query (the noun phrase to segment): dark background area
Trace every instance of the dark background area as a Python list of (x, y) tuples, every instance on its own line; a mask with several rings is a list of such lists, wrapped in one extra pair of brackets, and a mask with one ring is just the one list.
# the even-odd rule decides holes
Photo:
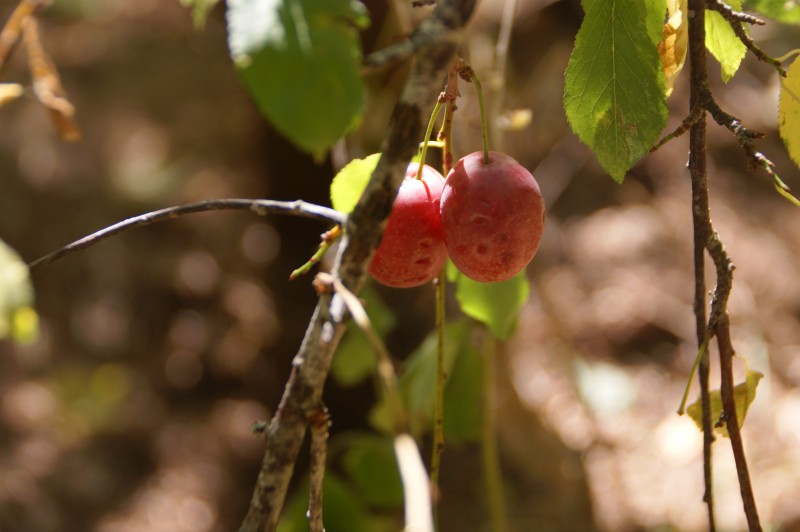
[[(264, 448), (248, 427), (274, 411), (316, 298), (309, 278), (288, 282), (289, 273), (308, 259), (326, 226), (295, 218), (262, 218), (243, 212), (213, 212), (136, 229), (33, 272), (42, 336), (30, 346), (0, 345), (0, 531), (218, 531), (235, 529), (245, 513)], [(528, 271), (534, 289), (521, 314), (516, 336), (503, 348), (497, 405), (498, 431), (514, 530), (567, 530), (704, 529), (700, 435), (690, 420), (675, 414), (696, 351), (692, 313), (691, 228), (685, 137), (675, 140), (634, 167), (623, 185), (614, 184), (570, 131), (562, 110), (563, 74), (582, 15), (579, 1), (518, 3), (505, 71), (492, 63), (504, 1), (482, 1), (462, 53), (486, 82), (490, 108), (496, 117), (508, 109), (530, 109), (533, 121), (518, 131), (493, 131), (494, 146), (514, 156), (537, 176), (549, 209), (543, 245)], [(407, 64), (370, 77), (367, 113), (361, 126), (321, 165), (299, 152), (266, 125), (239, 80), (227, 53), (223, 6), (213, 10), (203, 31), (193, 29), (190, 13), (174, 0), (59, 0), (41, 15), (42, 40), (59, 70), (85, 138), (76, 145), (61, 142), (42, 107), (30, 96), (0, 108), (0, 237), (29, 260), (134, 214), (207, 198), (254, 197), (327, 203), (330, 180), (341, 163), (377, 150)], [(744, 155), (727, 132), (710, 125), (712, 217), (738, 268), (730, 304), (735, 344), (750, 366), (766, 374), (743, 431), (763, 523), (786, 530), (800, 529), (800, 424), (800, 212), (775, 193), (767, 176), (748, 172)], [(716, 63), (709, 61), (717, 102), (768, 137), (759, 144), (790, 186), (800, 190), (800, 173), (788, 157), (776, 132), (778, 82), (773, 70), (748, 58), (730, 85), (721, 84)], [(442, 530), (483, 530), (487, 519), (477, 448), (457, 445), (444, 453)], [(398, 320), (387, 341), (393, 354), (402, 361), (434, 325), (431, 290), (379, 290)], [(375, 396), (371, 384), (348, 389), (331, 382), (325, 391), (334, 435), (368, 427), (365, 417)], [(409, 31), (427, 9), (412, 10), (403, 2), (368, 2), (374, 25), (362, 36), (367, 52)], [(719, 524), (724, 530), (744, 527), (730, 447), (721, 438), (714, 447)], [(480, 147), (479, 117), (471, 87), (463, 87), (456, 127), (456, 151), (461, 156)], [(798, 46), (797, 29), (771, 24), (752, 33), (770, 54), (778, 56)], [(30, 84), (23, 48), (13, 55), (1, 81)], [(687, 83), (681, 77), (670, 100), (672, 129), (686, 113)], [(5, 20), (15, 3), (2, 2), (0, 16)]]

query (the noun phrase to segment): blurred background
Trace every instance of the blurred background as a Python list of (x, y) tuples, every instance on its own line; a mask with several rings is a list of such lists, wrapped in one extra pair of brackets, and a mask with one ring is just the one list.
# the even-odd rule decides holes
[[(316, 299), (308, 278), (289, 283), (288, 275), (315, 251), (324, 225), (295, 218), (259, 218), (251, 213), (215, 211), (136, 229), (33, 272), (41, 337), (28, 346), (0, 345), (0, 531), (219, 531), (235, 529), (245, 515), (264, 445), (248, 428), (274, 411)], [(497, 432), (513, 530), (704, 530), (701, 436), (690, 419), (675, 415), (695, 354), (687, 138), (678, 138), (642, 160), (617, 186), (571, 132), (562, 112), (563, 74), (582, 15), (579, 0), (528, 0), (517, 4), (505, 61), (496, 63), (498, 37), (502, 45), (504, 0), (481, 1), (462, 52), (483, 79), (494, 123), (493, 146), (514, 156), (537, 176), (549, 209), (543, 245), (527, 271), (533, 287), (513, 337), (498, 357)], [(319, 165), (292, 147), (264, 122), (239, 81), (227, 53), (223, 5), (213, 8), (203, 30), (194, 29), (190, 12), (176, 0), (58, 0), (40, 16), (42, 42), (58, 67), (84, 137), (80, 143), (62, 143), (42, 106), (29, 96), (0, 107), (0, 237), (29, 261), (89, 233), (141, 212), (208, 198), (254, 197), (327, 203), (330, 179), (345, 161), (376, 151), (408, 66), (402, 64), (370, 77), (367, 113), (361, 127)], [(709, 125), (712, 218), (737, 267), (730, 305), (734, 343), (751, 367), (765, 374), (743, 430), (760, 515), (769, 529), (800, 530), (800, 212), (774, 192), (768, 176), (747, 171), (745, 157), (728, 132)], [(776, 131), (779, 83), (773, 69), (748, 58), (730, 85), (721, 84), (717, 63), (709, 61), (714, 93), (721, 106), (768, 136), (758, 144), (791, 188), (800, 189), (800, 172), (789, 159)], [(442, 530), (487, 530), (488, 522), (476, 444), (447, 447), (442, 482)], [(406, 358), (433, 327), (433, 292), (426, 288), (377, 291), (395, 317), (387, 341), (398, 361)], [(325, 395), (333, 420), (332, 437), (369, 429), (366, 417), (375, 396), (371, 383), (345, 387), (332, 380)], [(374, 23), (362, 36), (367, 53), (408, 32), (430, 8), (412, 9), (403, 1), (366, 1)], [(730, 445), (720, 438), (714, 446), (715, 493), (720, 530), (745, 529)], [(461, 156), (480, 147), (480, 125), (472, 87), (463, 88), (456, 123), (455, 151)], [(799, 45), (797, 29), (773, 23), (752, 32), (768, 53), (778, 56)], [(24, 49), (19, 48), (3, 72), (3, 81), (30, 84)], [(672, 130), (688, 111), (685, 75), (670, 100)], [(17, 2), (0, 2), (0, 17), (5, 20)], [(744, 378), (744, 363), (737, 361), (737, 381)]]

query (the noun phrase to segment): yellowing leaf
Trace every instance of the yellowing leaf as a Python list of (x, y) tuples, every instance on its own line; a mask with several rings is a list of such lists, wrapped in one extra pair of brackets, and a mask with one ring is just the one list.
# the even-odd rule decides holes
[(673, 90), (675, 80), (685, 64), (686, 55), (688, 44), (688, 21), (686, 16), (687, 10), (687, 0), (668, 0), (667, 4), (668, 12), (668, 19), (664, 26), (662, 39), (658, 46), (658, 51), (665, 77), (665, 93), (668, 98)]
[(346, 214), (350, 213), (356, 205), (378, 163), (380, 153), (370, 155), (363, 159), (355, 159), (351, 161), (340, 170), (334, 178), (331, 184), (330, 191), (331, 200), (333, 208)]
[(782, 81), (779, 103), (779, 127), (780, 135), (793, 161), (800, 167), (800, 60), (796, 59), (787, 70), (787, 76)]
[[(763, 374), (758, 371), (747, 369), (745, 381), (739, 384), (734, 387), (734, 396), (736, 407), (736, 414), (739, 427), (742, 426), (748, 410), (755, 397), (756, 391), (759, 381), (763, 378)], [(730, 437), (725, 423), (720, 419), (722, 412), (722, 405), (721, 394), (719, 390), (715, 390), (710, 392), (709, 396), (711, 405), (711, 421), (715, 424), (714, 429), (716, 433), (725, 437)], [(686, 412), (693, 420), (700, 430), (702, 430), (702, 410), (699, 398), (696, 402), (687, 407)]]
[(30, 281), (28, 268), (15, 251), (0, 240), (0, 339), (10, 337), (14, 340), (21, 343), (29, 343), (36, 339), (38, 328), (38, 319), (35, 311), (32, 306), (34, 298), (33, 288)]

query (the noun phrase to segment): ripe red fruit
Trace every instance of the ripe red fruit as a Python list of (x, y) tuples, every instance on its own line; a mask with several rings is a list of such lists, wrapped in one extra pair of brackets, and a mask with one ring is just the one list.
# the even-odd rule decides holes
[(468, 277), (479, 282), (497, 282), (512, 278), (530, 262), (538, 249), (543, 232), (545, 209), (539, 186), (531, 173), (510, 156), (497, 152), (489, 152), (489, 163), (484, 165), (482, 152), (474, 152), (459, 160), (447, 177), (441, 199), (441, 222), (447, 251), (455, 266)]
[(444, 264), (447, 254), (442, 235), (440, 219), (440, 202), (444, 181), (444, 177), (430, 166), (424, 165), (422, 179), (416, 179), (419, 163), (410, 163), (395, 200), (382, 240), (376, 251), (369, 268), (369, 272), (379, 283), (393, 287), (411, 287), (420, 285), (430, 281), (436, 276)]

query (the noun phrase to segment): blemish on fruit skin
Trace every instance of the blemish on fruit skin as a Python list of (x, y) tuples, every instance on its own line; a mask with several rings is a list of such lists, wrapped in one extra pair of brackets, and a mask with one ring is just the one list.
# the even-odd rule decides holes
[(474, 214), (473, 214), (470, 220), (470, 223), (478, 225), (482, 225), (487, 223), (491, 221), (490, 217), (487, 216), (482, 214), (476, 213)]
[(481, 255), (485, 255), (488, 251), (488, 247), (484, 244), (479, 244), (476, 249), (477, 253)]
[(429, 266), (431, 263), (431, 259), (428, 257), (425, 258), (417, 259), (414, 263), (420, 266)]

